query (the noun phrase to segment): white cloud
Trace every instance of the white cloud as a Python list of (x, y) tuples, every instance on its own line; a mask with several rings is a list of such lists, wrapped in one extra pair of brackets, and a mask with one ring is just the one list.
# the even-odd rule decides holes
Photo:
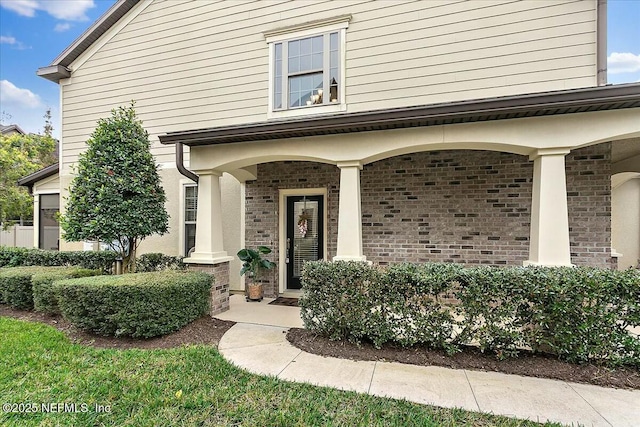
[(640, 72), (640, 54), (636, 55), (636, 54), (626, 52), (624, 53), (613, 52), (607, 59), (607, 63), (608, 73), (614, 74), (625, 73), (629, 73)]
[(71, 24), (70, 24), (67, 22), (63, 23), (59, 23), (54, 27), (54, 31), (57, 32), (63, 32), (68, 30), (71, 28)]
[(10, 45), (13, 49), (23, 50), (26, 49), (30, 49), (30, 47), (26, 47), (22, 42), (18, 41), (15, 37), (9, 36), (0, 36), (0, 44), (6, 44)]
[(44, 0), (40, 2), (41, 8), (57, 19), (75, 21), (84, 21), (89, 19), (86, 14), (87, 11), (95, 6), (94, 0)]
[(35, 12), (38, 7), (38, 2), (35, 0), (0, 0), (0, 6), (7, 9), (11, 10), (17, 13), (22, 16), (31, 17), (35, 16)]
[(88, 20), (86, 12), (95, 6), (94, 0), (0, 0), (0, 5), (5, 8), (13, 11), (22, 16), (34, 17), (37, 10), (45, 11), (56, 19), (72, 21), (83, 21)]
[(9, 81), (7, 80), (0, 80), (0, 99), (3, 105), (3, 109), (5, 106), (12, 106), (32, 108), (37, 108), (42, 107), (42, 101), (38, 95), (27, 89), (19, 88)]
[(0, 44), (8, 44), (13, 45), (17, 43), (17, 41), (14, 37), (6, 36), (0, 36)]

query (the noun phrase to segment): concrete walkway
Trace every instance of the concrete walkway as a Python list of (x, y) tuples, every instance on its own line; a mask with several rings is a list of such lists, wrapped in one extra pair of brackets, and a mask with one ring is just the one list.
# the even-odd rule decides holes
[[(299, 322), (299, 310), (294, 316), (296, 308), (267, 305), (268, 300), (258, 303), (245, 303), (243, 298), (233, 296), (230, 310), (219, 317), (238, 322), (248, 318), (249, 323), (236, 323), (221, 339), (219, 349), (223, 356), (233, 364), (256, 374), (272, 375), (284, 380), (307, 383), (444, 407), (454, 407), (543, 422), (549, 420), (571, 425), (633, 427), (640, 426), (640, 391), (635, 391), (605, 388), (590, 385), (488, 372), (417, 366), (397, 363), (347, 360), (310, 354), (293, 347), (286, 339), (286, 333), (293, 323)], [(284, 325), (264, 325), (253, 318), (251, 313), (260, 313), (272, 324), (282, 321)]]

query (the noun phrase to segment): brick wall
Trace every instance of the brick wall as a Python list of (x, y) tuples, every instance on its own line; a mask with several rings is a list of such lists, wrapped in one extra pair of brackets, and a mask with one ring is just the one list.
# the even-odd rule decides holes
[[(245, 233), (247, 247), (262, 245), (270, 247), (274, 252), (267, 258), (279, 265), (279, 255), (278, 250), (279, 240), (278, 219), (279, 189), (318, 188), (326, 188), (328, 192), (326, 203), (328, 213), (327, 230), (327, 243), (328, 259), (332, 259), (335, 255), (337, 239), (337, 221), (338, 205), (339, 169), (333, 165), (310, 162), (275, 162), (258, 165), (257, 180), (246, 182), (246, 222)], [(278, 294), (278, 267), (263, 278), (265, 283), (265, 297), (272, 297)]]
[[(431, 261), (458, 262), (466, 264), (517, 265), (528, 259), (533, 169), (533, 164), (526, 156), (488, 151), (449, 150), (418, 153), (394, 157), (365, 165), (361, 173), (364, 254), (374, 263), (385, 264), (406, 261), (426, 262)], [(572, 261), (577, 265), (613, 266), (610, 253), (610, 143), (573, 151), (567, 158), (567, 184)], [(323, 187), (328, 189), (328, 259), (332, 258), (336, 251), (339, 184), (339, 169), (332, 165), (307, 162), (276, 162), (258, 165), (258, 180), (246, 183), (246, 241), (248, 246), (266, 245), (274, 250), (272, 260), (278, 263), (278, 189)], [(274, 296), (277, 292), (278, 272), (271, 273), (265, 296)]]
[(406, 261), (459, 262), (467, 264), (521, 265), (528, 257), (530, 217), (533, 165), (525, 156), (487, 151), (451, 150), (418, 153), (382, 160), (365, 166), (361, 174), (363, 225), (363, 242), (368, 260), (382, 264)]
[(611, 256), (611, 143), (604, 143), (593, 146), (575, 150), (566, 157), (566, 166), (571, 254), (572, 263), (579, 265), (586, 265), (610, 268), (615, 268), (617, 260)]
[(229, 262), (225, 262), (212, 265), (198, 264), (189, 264), (189, 270), (203, 271), (211, 274), (214, 276), (214, 280), (211, 291), (210, 308), (210, 315), (214, 316), (229, 309)]

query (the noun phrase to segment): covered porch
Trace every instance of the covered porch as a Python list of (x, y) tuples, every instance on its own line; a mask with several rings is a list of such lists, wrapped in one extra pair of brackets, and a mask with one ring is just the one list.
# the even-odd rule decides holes
[[(191, 169), (198, 177), (198, 211), (195, 252), (186, 261), (198, 268), (210, 270), (220, 276), (220, 297), (225, 299), (224, 276), (230, 258), (222, 244), (223, 227), (219, 177), (226, 171), (245, 184), (248, 198), (251, 189), (264, 184), (265, 171), (270, 170), (267, 180), (276, 181), (277, 196), (259, 194), (265, 201), (251, 218), (245, 212), (246, 246), (265, 244), (277, 252), (279, 268), (269, 297), (289, 289), (285, 273), (291, 237), (286, 235), (287, 199), (295, 197), (324, 196), (324, 239), (320, 244), (319, 257), (324, 259), (384, 262), (385, 250), (372, 250), (375, 242), (385, 240), (384, 215), (390, 223), (408, 222), (415, 230), (416, 239), (424, 248), (421, 255), (430, 254), (439, 260), (443, 251), (419, 233), (424, 232), (415, 216), (397, 218), (402, 212), (385, 212), (379, 222), (368, 219), (380, 213), (367, 204), (374, 200), (383, 201), (394, 192), (412, 193), (402, 185), (385, 185), (386, 175), (376, 175), (376, 167), (386, 160), (410, 158), (417, 163), (439, 159), (425, 157), (425, 153), (459, 152), (507, 154), (521, 159), (521, 176), (509, 177), (528, 190), (513, 196), (523, 205), (505, 213), (520, 214), (520, 229), (527, 223), (527, 234), (515, 236), (523, 255), (507, 264), (565, 266), (575, 264), (577, 250), (588, 236), (571, 239), (569, 200), (577, 196), (567, 189), (567, 155), (598, 146), (606, 153), (590, 153), (582, 164), (607, 160), (610, 168), (603, 172), (610, 179), (611, 148), (604, 148), (610, 141), (629, 140), (640, 136), (640, 84), (621, 87), (606, 87), (376, 112), (317, 117), (174, 133), (161, 136), (162, 143), (187, 144), (191, 149)], [(401, 168), (392, 172), (405, 175), (408, 181), (422, 181), (422, 186), (438, 187), (438, 181)], [(417, 251), (411, 252), (411, 243), (389, 237), (382, 244), (399, 247), (407, 246), (408, 262), (421, 259)], [(468, 218), (466, 213), (450, 206), (442, 208), (454, 218)], [(276, 166), (293, 161), (295, 174), (289, 176)], [(508, 223), (500, 222), (505, 216), (493, 219), (505, 233), (510, 231)], [(309, 173), (325, 177), (320, 184), (304, 177)], [(608, 247), (593, 250), (611, 256), (609, 236)], [(466, 250), (460, 242), (454, 242), (451, 251)], [(577, 176), (590, 177), (587, 169), (577, 171)], [(489, 157), (483, 166), (491, 167), (495, 157)], [(491, 249), (478, 250), (489, 259)], [(288, 179), (298, 179), (298, 184), (284, 184)], [(459, 185), (458, 179), (450, 179), (447, 185)], [(606, 193), (598, 195), (610, 199), (610, 183)], [(599, 214), (607, 221), (610, 211)], [(419, 196), (405, 194), (407, 201)], [(462, 173), (480, 180), (479, 175)], [(215, 310), (225, 310), (223, 302)], [(492, 181), (488, 174), (484, 183)]]

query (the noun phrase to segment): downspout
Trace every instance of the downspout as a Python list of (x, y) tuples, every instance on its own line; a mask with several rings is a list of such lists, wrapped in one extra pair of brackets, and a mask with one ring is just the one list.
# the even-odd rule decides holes
[(184, 164), (183, 145), (182, 143), (177, 142), (175, 143), (176, 151), (176, 165), (179, 172), (184, 176), (190, 179), (196, 183), (198, 183), (199, 180), (199, 176), (185, 168)]
[(597, 86), (603, 86), (607, 84), (607, 0), (597, 0), (597, 46), (596, 44), (597, 51)]

